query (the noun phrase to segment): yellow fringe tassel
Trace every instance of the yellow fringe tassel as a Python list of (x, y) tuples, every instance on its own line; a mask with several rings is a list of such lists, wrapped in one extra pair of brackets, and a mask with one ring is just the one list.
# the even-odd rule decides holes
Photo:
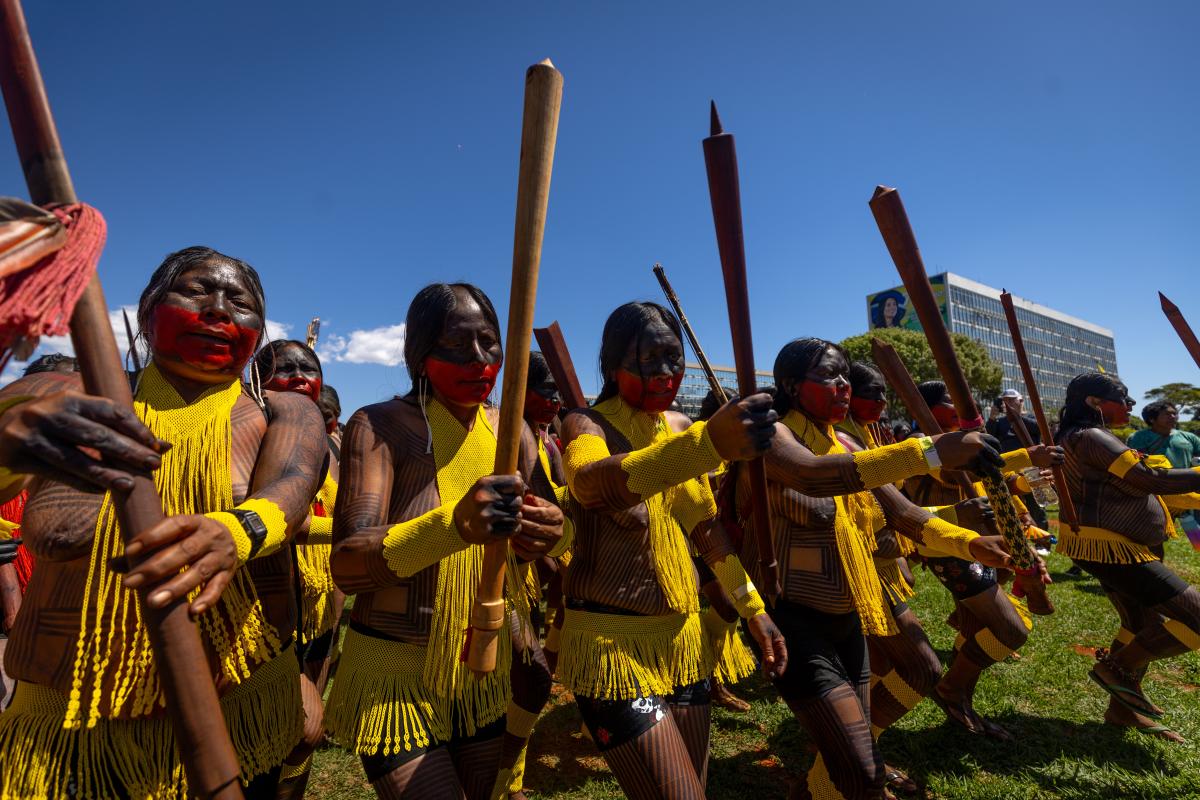
[(704, 643), (699, 614), (684, 614), (657, 616), (630, 616), (589, 612), (567, 609), (562, 630), (558, 674), (559, 681), (570, 691), (597, 699), (622, 699), (667, 694), (677, 687), (696, 682), (712, 675), (712, 652)]
[[(93, 727), (105, 718), (146, 716), (166, 707), (136, 595), (123, 588), (120, 575), (109, 568), (109, 560), (125, 552), (110, 492), (105, 494), (97, 520), (75, 657), (72, 685), (63, 724), (68, 728)], [(165, 515), (198, 514), (233, 508), (230, 460), (231, 438), (230, 413), (242, 390), (238, 381), (211, 389), (188, 405), (152, 364), (143, 371), (134, 405), (137, 415), (155, 435), (175, 445), (161, 457), (161, 467), (153, 474)], [(239, 569), (215, 606), (197, 620), (204, 642), (219, 655), (222, 675), (237, 684), (250, 676), (255, 666), (276, 658), (282, 646), (277, 633), (266, 621), (252, 580), (245, 569)]]
[[(124, 720), (103, 719), (86, 728), (63, 727), (69, 698), (53, 689), (23, 682), (18, 687), (11, 706), (0, 717), (0, 800), (73, 796), (85, 800), (101, 800), (124, 794), (132, 798), (180, 800), (189, 796), (170, 721), (165, 717)], [(220, 705), (240, 765), (243, 784), (281, 763), (302, 735), (303, 719), (297, 660), (289, 652), (260, 667), (253, 676), (221, 698)]]
[(1069, 558), (1102, 563), (1143, 563), (1160, 560), (1146, 546), (1135, 542), (1116, 532), (1101, 528), (1082, 526), (1077, 533), (1066, 526), (1060, 526), (1058, 543), (1055, 552)]
[[(454, 720), (458, 720), (465, 735), (473, 735), (477, 729), (498, 719), (506, 713), (511, 697), (511, 687), (508, 679), (512, 649), (503, 647), (510, 639), (501, 636), (502, 654), (507, 660), (503, 665), (503, 681), (495, 679), (501, 668), (487, 678), (457, 686), (457, 696), (451, 697), (437, 690), (424, 679), (428, 648), (369, 636), (350, 629), (346, 633), (337, 675), (325, 710), (325, 725), (330, 737), (356, 754), (382, 752), (385, 756), (409, 751), (451, 738)], [(455, 672), (462, 666), (455, 656)]]
[(713, 676), (730, 685), (754, 673), (757, 666), (755, 659), (738, 634), (737, 622), (727, 623), (714, 609), (708, 608), (701, 618), (706, 643), (710, 646), (714, 663)]

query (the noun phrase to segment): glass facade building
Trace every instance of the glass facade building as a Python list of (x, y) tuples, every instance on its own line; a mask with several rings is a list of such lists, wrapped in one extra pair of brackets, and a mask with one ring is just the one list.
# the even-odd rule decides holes
[[(1064, 402), (1067, 383), (1079, 373), (1091, 371), (1117, 372), (1114, 339), (1111, 330), (1013, 295), (1013, 300), (1030, 363), (1047, 415), (1054, 419)], [(944, 289), (943, 315), (951, 332), (964, 334), (984, 345), (992, 359), (1003, 367), (1003, 389), (1012, 388), (1027, 394), (1015, 354), (1000, 298), (1001, 291), (950, 272), (930, 277), (931, 284)], [(902, 286), (868, 295), (868, 314), (872, 327), (880, 327), (882, 302), (876, 298), (889, 298), (886, 319), (899, 321), (898, 327), (920, 328), (913, 311), (906, 309), (907, 294)]]
[[(702, 368), (698, 363), (686, 362), (684, 375), (677, 398), (683, 412), (693, 419), (698, 416), (702, 402), (710, 390), (710, 385)], [(716, 378), (730, 397), (736, 394), (738, 386), (735, 367), (712, 365)], [(772, 386), (774, 382), (772, 373), (765, 371), (756, 371), (758, 387)]]

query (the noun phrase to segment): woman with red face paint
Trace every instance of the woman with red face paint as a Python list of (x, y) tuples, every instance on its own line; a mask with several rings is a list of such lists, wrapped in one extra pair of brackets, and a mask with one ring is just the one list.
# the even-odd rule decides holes
[[(250, 395), (240, 377), (264, 330), (265, 304), (259, 277), (248, 264), (205, 247), (193, 247), (168, 255), (141, 295), (137, 322), (149, 346), (150, 362), (136, 378), (135, 411), (117, 409), (108, 400), (81, 395), (78, 376), (49, 373), (19, 380), (0, 392), (0, 457), (6, 492), (27, 484), (30, 492), (23, 519), (24, 541), (39, 560), (12, 635), (6, 664), (20, 681), (12, 706), (0, 717), (0, 785), (11, 797), (188, 797), (140, 609), (131, 588), (147, 588), (146, 604), (158, 609), (196, 593), (191, 603), (249, 798), (273, 798), (279, 766), (298, 738), (303, 722), (297, 664), (290, 644), (295, 625), (288, 538), (306, 516), (323, 458), (320, 416), (310, 402), (290, 394)], [(112, 495), (130, 490), (132, 475), (152, 471), (167, 519), (122, 546)], [(124, 556), (146, 556), (131, 570)]]
[(557, 676), (574, 694), (590, 734), (627, 796), (634, 798), (703, 798), (708, 756), (709, 710), (707, 683), (713, 665), (700, 624), (697, 577), (689, 546), (689, 538), (731, 596), (765, 654), (764, 670), (784, 671), (787, 655), (761, 600), (723, 534), (712, 526), (717, 509), (704, 475), (724, 461), (753, 459), (768, 448), (775, 429), (769, 396), (761, 394), (728, 403), (706, 423), (691, 423), (684, 415), (668, 411), (683, 378), (684, 358), (680, 325), (671, 313), (655, 303), (630, 303), (617, 308), (605, 323), (599, 365), (605, 382), (593, 407), (568, 414), (564, 424), (564, 463), (575, 530), (572, 563), (564, 578), (565, 614)]
[(1165, 714), (1143, 694), (1142, 683), (1150, 662), (1200, 649), (1200, 593), (1162, 562), (1163, 542), (1175, 533), (1170, 511), (1200, 507), (1200, 471), (1170, 468), (1127, 447), (1106, 428), (1127, 425), (1133, 403), (1124, 385), (1112, 374), (1088, 373), (1075, 377), (1068, 386), (1056, 440), (1066, 450), (1066, 481), (1081, 524), (1078, 533), (1062, 525), (1057, 550), (1098, 580), (1119, 615), (1120, 626), (1110, 648), (1099, 648), (1089, 677), (1112, 695), (1104, 719), (1108, 724), (1133, 728), (1174, 741), (1183, 741), (1179, 735), (1157, 721)]
[[(776, 442), (766, 456), (775, 554), (781, 569), (782, 594), (774, 606), (774, 617), (786, 639), (790, 668), (773, 682), (818, 747), (819, 754), (805, 781), (793, 787), (792, 798), (843, 797), (858, 800), (883, 797), (884, 775), (882, 760), (872, 736), (868, 652), (863, 635), (884, 636), (895, 633), (872, 557), (877, 546), (876, 533), (887, 527), (918, 542), (929, 541), (996, 564), (1007, 563), (1000, 537), (982, 537), (947, 523), (906, 501), (892, 483), (908, 475), (929, 472), (939, 444), (957, 461), (964, 440), (952, 433), (950, 440), (911, 440), (897, 445), (853, 452), (837, 437), (833, 426), (845, 419), (852, 403), (848, 360), (840, 347), (819, 339), (799, 339), (784, 346), (775, 362), (776, 409), (782, 416)], [(748, 475), (738, 474), (735, 507), (743, 519), (750, 505)], [(755, 537), (743, 536), (742, 562), (758, 563)], [(995, 457), (975, 438), (985, 459)]]
[[(960, 631), (951, 664), (931, 695), (951, 720), (969, 732), (1008, 741), (1012, 737), (1003, 727), (979, 714), (973, 707), (973, 695), (983, 670), (1015, 653), (1025, 642), (1032, 628), (1032, 617), (1018, 600), (1004, 590), (994, 568), (929, 546), (918, 547), (917, 555), (955, 599), (955, 610), (949, 621)], [(959, 485), (942, 480), (939, 474), (908, 480), (904, 490), (913, 501), (976, 532), (987, 533), (994, 531), (994, 513), (978, 487), (978, 498), (967, 499)], [(944, 382), (928, 381), (917, 388), (943, 430), (958, 430), (960, 423)], [(1002, 454), (1003, 469), (1010, 474), (1029, 466), (1048, 467), (1063, 460), (1062, 448), (1040, 445)], [(1034, 536), (1042, 534), (1018, 499), (1014, 498), (1023, 526)]]
[[(299, 744), (285, 760), (277, 793), (277, 800), (303, 797), (308, 779), (311, 753), (324, 737), (322, 697), (333, 652), (335, 635), (345, 597), (334, 585), (329, 565), (332, 539), (332, 519), (336, 502), (338, 467), (334, 444), (327, 434), (328, 460), (320, 489), (312, 503), (309, 518), (295, 533), (294, 555), (299, 586), (299, 623), (297, 627), (297, 652), (301, 667), (300, 683), (305, 715), (304, 734)], [(323, 385), (323, 374), (319, 358), (306, 344), (295, 340), (276, 340), (269, 343), (257, 353), (254, 363), (263, 386), (266, 390), (299, 394), (319, 405)]]
[[(522, 439), (520, 476), (493, 476), (499, 410), (487, 403), (503, 358), (496, 312), (484, 293), (470, 284), (434, 284), (417, 293), (407, 313), (404, 355), (413, 386), (408, 395), (359, 409), (347, 424), (334, 529), (333, 577), (344, 592), (357, 595), (335, 681), (326, 707), (325, 722), (331, 737), (360, 756), (369, 782), (381, 798), (490, 800), (497, 780), (507, 713), (513, 694), (510, 677), (514, 650), (511, 638), (501, 637), (495, 672), (476, 679), (459, 655), (464, 652), (472, 602), (479, 584), (485, 543), (505, 538), (522, 562), (553, 554), (562, 539), (563, 514), (552, 501), (527, 490), (537, 457), (536, 442), (527, 427)], [(508, 598), (519, 613), (528, 614), (517, 569), (509, 569)], [(530, 627), (526, 616), (517, 630)]]

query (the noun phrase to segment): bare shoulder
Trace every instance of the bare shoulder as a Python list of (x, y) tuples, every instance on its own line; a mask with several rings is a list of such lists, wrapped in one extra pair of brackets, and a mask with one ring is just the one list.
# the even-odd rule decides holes
[(666, 420), (670, 430), (674, 432), (681, 432), (687, 430), (694, 422), (686, 415), (680, 412), (668, 410), (664, 414)]
[(270, 413), (270, 424), (296, 424), (308, 427), (314, 425), (323, 430), (324, 426), (318, 407), (309, 398), (294, 392), (265, 391), (264, 396), (264, 401)]
[(427, 442), (428, 432), (425, 420), (417, 403), (404, 397), (395, 397), (388, 400), (362, 407), (353, 414), (347, 424), (344, 442), (344, 449), (352, 449), (350, 440), (366, 438), (370, 445), (385, 444), (402, 451), (410, 443), (419, 439), (423, 449)]
[(562, 434), (562, 441), (566, 444), (581, 435), (587, 434), (605, 438), (604, 428), (601, 422), (602, 416), (592, 409), (577, 409), (568, 413), (563, 421)]
[(851, 434), (845, 431), (839, 429), (835, 429), (835, 434), (840, 443), (845, 447), (847, 451), (852, 453), (863, 449), (863, 446), (859, 440)]

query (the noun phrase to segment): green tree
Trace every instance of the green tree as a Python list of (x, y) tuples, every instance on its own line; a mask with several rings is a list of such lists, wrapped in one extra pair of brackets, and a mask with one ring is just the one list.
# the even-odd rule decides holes
[(1188, 413), (1194, 420), (1200, 412), (1200, 387), (1188, 383), (1174, 382), (1151, 389), (1145, 393), (1145, 400), (1150, 402), (1164, 400), (1176, 406), (1181, 417)]
[[(883, 328), (846, 339), (840, 343), (853, 360), (872, 361), (871, 338), (878, 338), (892, 345), (917, 384), (930, 380), (941, 380), (931, 349), (923, 333), (899, 328)], [(991, 359), (983, 345), (962, 334), (951, 334), (952, 343), (967, 380), (986, 417), (986, 407), (1000, 391), (1003, 375), (1002, 367)], [(899, 410), (905, 408), (899, 397), (889, 386), (888, 399), (893, 419), (899, 417)]]

